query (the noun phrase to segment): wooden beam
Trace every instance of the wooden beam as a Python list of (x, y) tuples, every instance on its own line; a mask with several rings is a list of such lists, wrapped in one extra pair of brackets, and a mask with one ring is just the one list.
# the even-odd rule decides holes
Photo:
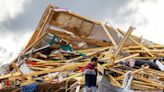
[[(147, 92), (151, 92), (151, 91), (151, 90), (156, 90), (156, 88), (155, 87), (147, 86), (139, 84), (133, 84), (132, 87), (133, 89), (142, 90), (145, 92), (146, 91)], [(156, 91), (152, 91), (152, 92), (157, 92)]]
[[(48, 33), (55, 34), (56, 36), (56, 34), (68, 36), (71, 36), (71, 34), (69, 34), (63, 31), (59, 31), (52, 29), (47, 29), (46, 32)], [(69, 31), (68, 30), (68, 32), (69, 32)], [(73, 33), (72, 32), (72, 34), (73, 34)]]
[[(139, 46), (127, 46), (123, 48), (123, 50), (134, 49), (141, 49), (141, 47)], [(164, 48), (164, 46), (162, 45), (155, 45), (151, 46), (145, 46), (145, 47), (150, 49), (153, 48), (158, 48), (159, 49)]]
[(104, 67), (102, 66), (98, 63), (97, 66), (97, 70), (103, 74), (104, 72)]
[[(130, 74), (134, 74), (144, 70), (145, 69), (149, 68), (150, 67), (147, 66), (143, 67), (139, 69), (137, 69), (131, 72), (133, 73)], [(123, 79), (124, 75), (122, 75), (118, 77), (117, 76), (116, 80), (120, 80)]]
[(28, 60), (32, 61), (41, 62), (47, 62), (47, 60), (45, 60), (34, 58), (29, 58)]
[(111, 41), (114, 46), (117, 46), (116, 42), (114, 40), (111, 35), (108, 31), (104, 24), (101, 23), (101, 25), (107, 35)]
[(124, 72), (117, 70), (113, 68), (109, 68), (109, 70), (123, 75), (126, 74)]
[[(80, 50), (82, 49), (78, 50), (74, 50), (77, 52), (86, 53), (90, 52), (97, 51), (104, 48), (108, 48), (106, 47), (98, 47), (94, 48), (90, 48), (84, 49)], [(109, 45), (108, 47), (110, 48)]]
[(47, 71), (51, 69), (47, 68), (43, 68), (31, 66), (28, 68), (35, 70), (37, 70), (42, 71), (47, 70)]
[(139, 84), (148, 86), (159, 87), (158, 85), (151, 83), (144, 82), (140, 81), (133, 80), (133, 83), (131, 84)]
[(46, 33), (44, 34), (39, 38), (32, 43), (27, 46), (26, 47), (23, 51), (22, 53), (24, 53), (30, 49), (32, 47), (43, 39), (43, 37), (44, 37), (48, 34)]
[(36, 66), (36, 67), (39, 66), (59, 66), (67, 64), (65, 63), (56, 63), (55, 61), (53, 62), (49, 62), (41, 63), (37, 63), (37, 65), (33, 65), (31, 65), (35, 67)]
[(153, 59), (153, 57), (135, 57), (132, 59)]
[[(141, 50), (126, 50), (126, 52), (132, 53), (136, 52), (137, 53), (143, 53), (147, 51)], [(149, 50), (150, 53), (164, 53), (164, 49), (159, 49), (157, 50)]]
[(53, 69), (49, 69), (47, 72), (47, 70), (35, 72), (28, 74), (23, 75), (26, 77), (35, 76), (39, 75), (46, 74), (54, 72), (58, 72), (61, 71), (59, 72), (63, 71), (67, 71), (76, 69), (76, 68), (81, 66), (82, 68), (82, 66), (85, 67), (88, 63), (89, 62), (86, 62), (82, 63), (69, 63), (60, 67), (55, 68)]
[[(49, 5), (44, 12), (44, 13), (41, 19), (40, 18), (39, 24), (38, 24), (36, 29), (31, 38), (25, 47), (25, 49), (31, 45), (33, 43), (37, 41), (35, 40), (38, 40), (39, 37), (40, 39), (41, 33), (42, 32), (44, 28), (47, 23), (47, 21), (49, 17), (50, 16), (53, 14), (49, 13), (52, 12), (55, 7), (54, 7), (50, 5)], [(52, 11), (50, 11), (50, 10), (51, 10)]]
[[(97, 51), (86, 54), (86, 56), (89, 56), (87, 57), (94, 55), (103, 51), (109, 49), (109, 47), (101, 49), (98, 51)], [(80, 57), (74, 58), (66, 61), (64, 61), (68, 63), (69, 62), (77, 61), (78, 60), (83, 58), (83, 56), (78, 56)]]
[(20, 76), (22, 74), (19, 72), (14, 72), (16, 73), (11, 73), (4, 75), (0, 76), (0, 79), (4, 79), (17, 76)]
[(145, 69), (144, 72), (150, 73), (154, 75), (155, 76), (164, 77), (164, 75), (163, 71), (160, 71), (148, 68), (149, 69)]
[(63, 79), (62, 82), (68, 80), (70, 80), (71, 79), (82, 75), (82, 73), (78, 73), (76, 74), (71, 76)]
[(19, 66), (17, 66), (13, 61), (11, 64), (13, 68), (15, 68), (17, 72), (21, 72), (19, 68)]
[(131, 26), (130, 26), (127, 32), (124, 37), (121, 41), (120, 43), (113, 54), (112, 63), (113, 65), (115, 60), (115, 59), (119, 53), (125, 43), (132, 32), (135, 28)]
[(96, 40), (91, 38), (81, 37), (83, 38), (77, 37), (75, 37), (75, 38), (69, 35), (61, 35), (61, 33), (50, 30), (47, 30), (47, 32), (58, 36), (59, 37), (63, 39), (69, 40), (69, 42), (76, 41), (80, 41), (92, 44), (99, 46), (109, 46), (112, 44), (108, 42), (102, 42), (104, 41)]
[(121, 87), (121, 84), (112, 76), (108, 74), (109, 78), (110, 78), (111, 82), (113, 82), (115, 86), (120, 87)]
[(39, 37), (40, 39), (40, 35), (41, 37), (45, 32), (45, 31), (49, 26), (50, 22), (52, 19), (55, 12), (54, 13), (54, 8), (56, 7), (48, 7), (47, 13), (48, 12), (45, 16), (42, 17), (39, 24), (40, 24), (36, 29), (36, 30), (40, 30), (38, 33), (37, 38), (36, 36), (36, 41)]
[(117, 63), (121, 61), (124, 61), (129, 59), (134, 58), (137, 56), (139, 56), (139, 53), (137, 53), (132, 55), (131, 55), (123, 58), (115, 61), (115, 63)]
[(163, 84), (150, 79), (148, 79), (144, 77), (136, 75), (133, 77), (138, 80), (139, 80), (150, 83), (155, 84), (163, 88), (164, 90), (164, 85)]
[(136, 41), (130, 36), (129, 38), (136, 44), (146, 51), (151, 57), (155, 58), (155, 56), (151, 53), (150, 53), (148, 48), (147, 48), (141, 44), (140, 44)]

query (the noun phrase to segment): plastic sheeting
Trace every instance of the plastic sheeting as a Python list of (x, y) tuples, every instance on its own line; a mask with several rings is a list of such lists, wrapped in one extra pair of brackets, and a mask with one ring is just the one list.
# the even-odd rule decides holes
[(112, 85), (108, 80), (104, 74), (103, 77), (98, 87), (98, 91), (96, 92), (132, 92), (134, 91), (126, 90), (126, 91), (122, 88), (117, 87)]

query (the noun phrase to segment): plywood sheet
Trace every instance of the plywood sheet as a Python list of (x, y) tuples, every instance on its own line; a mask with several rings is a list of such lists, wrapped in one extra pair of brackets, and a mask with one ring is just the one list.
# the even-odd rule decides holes
[(103, 26), (98, 25), (96, 26), (94, 26), (93, 31), (91, 33), (90, 37), (94, 38), (95, 39), (103, 41), (102, 40), (109, 42), (111, 42), (111, 40), (110, 40), (102, 27)]
[(89, 36), (90, 33), (94, 25), (94, 24), (91, 23), (86, 21), (83, 21), (82, 25), (81, 26), (79, 31), (81, 35), (86, 36), (84, 35)]
[(72, 16), (71, 20), (70, 18), (70, 23), (67, 25), (71, 28), (75, 28), (73, 27), (80, 28), (81, 25), (83, 20), (79, 18)]
[(64, 26), (64, 27), (68, 26), (71, 16), (72, 15), (69, 15), (65, 13), (59, 13), (58, 17), (56, 18), (55, 22)]

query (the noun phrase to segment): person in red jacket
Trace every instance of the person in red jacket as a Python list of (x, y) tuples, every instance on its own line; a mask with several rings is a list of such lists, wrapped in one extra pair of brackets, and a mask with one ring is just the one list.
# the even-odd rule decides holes
[(97, 76), (97, 72), (96, 65), (97, 67), (98, 58), (97, 57), (93, 57), (91, 60), (91, 61), (86, 67), (84, 72), (85, 76), (85, 88), (86, 92), (90, 92), (89, 91), (88, 89), (91, 88), (92, 90), (92, 92), (96, 92), (96, 86)]

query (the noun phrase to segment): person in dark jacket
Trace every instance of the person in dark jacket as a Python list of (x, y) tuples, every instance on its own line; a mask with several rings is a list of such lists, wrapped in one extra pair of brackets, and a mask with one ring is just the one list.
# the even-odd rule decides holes
[(97, 76), (97, 72), (96, 65), (97, 67), (98, 58), (97, 57), (93, 57), (91, 60), (91, 61), (86, 67), (85, 72), (84, 70), (85, 78), (85, 88), (86, 92), (89, 92), (89, 88), (93, 89), (92, 90), (92, 92), (96, 92), (96, 86)]

